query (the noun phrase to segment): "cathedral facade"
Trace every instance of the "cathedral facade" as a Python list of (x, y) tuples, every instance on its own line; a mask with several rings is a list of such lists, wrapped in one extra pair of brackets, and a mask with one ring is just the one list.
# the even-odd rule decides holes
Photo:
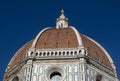
[(39, 32), (39, 33), (35, 38), (35, 39), (30, 41), (18, 50), (9, 63), (7, 67), (4, 76), (4, 80), (2, 81), (118, 81), (116, 70), (116, 68), (113, 62), (113, 61), (107, 51), (98, 43), (89, 37), (78, 32), (75, 27), (69, 25), (68, 20), (64, 15), (64, 11), (62, 9), (60, 17), (56, 20), (56, 28), (52, 27), (48, 27)]

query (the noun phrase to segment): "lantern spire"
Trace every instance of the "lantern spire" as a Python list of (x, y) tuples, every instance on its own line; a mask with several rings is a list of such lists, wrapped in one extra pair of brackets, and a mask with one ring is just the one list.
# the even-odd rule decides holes
[(64, 10), (62, 8), (61, 13), (61, 14), (59, 18), (57, 19), (56, 23), (56, 27), (57, 29), (62, 28), (67, 28), (68, 26), (68, 20), (65, 16), (64, 14)]

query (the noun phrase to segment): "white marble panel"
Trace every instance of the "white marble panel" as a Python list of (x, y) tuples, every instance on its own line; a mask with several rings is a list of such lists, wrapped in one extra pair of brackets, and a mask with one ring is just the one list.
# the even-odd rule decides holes
[(75, 81), (78, 81), (78, 75), (75, 75)]
[(76, 72), (78, 72), (78, 67), (76, 65), (74, 68), (75, 73)]
[(40, 67), (39, 70), (40, 73), (43, 73), (42, 67)]
[(42, 77), (40, 75), (39, 77), (39, 81), (42, 81)]
[(34, 66), (34, 73), (37, 73), (37, 70), (38, 66)]
[(72, 66), (69, 66), (69, 71), (71, 74), (72, 70)]
[(71, 79), (73, 79), (72, 75), (69, 75), (69, 81), (74, 81)]
[(33, 80), (31, 81), (37, 81), (37, 77), (35, 76), (33, 76)]

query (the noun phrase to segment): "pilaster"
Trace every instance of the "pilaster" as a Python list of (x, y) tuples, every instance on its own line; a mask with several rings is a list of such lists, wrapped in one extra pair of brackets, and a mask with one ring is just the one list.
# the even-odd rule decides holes
[(85, 58), (80, 58), (80, 81), (85, 81), (85, 72), (86, 74), (85, 69), (85, 65), (86, 61)]
[(25, 81), (31, 81), (32, 74), (32, 70), (33, 64), (32, 66), (33, 61), (32, 60), (28, 60), (26, 66), (26, 77)]

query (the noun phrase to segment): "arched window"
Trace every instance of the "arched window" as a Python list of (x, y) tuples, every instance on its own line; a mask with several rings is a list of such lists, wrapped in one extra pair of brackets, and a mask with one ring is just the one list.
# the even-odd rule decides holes
[(63, 23), (61, 23), (61, 28), (63, 28)]
[(15, 78), (14, 77), (12, 81), (19, 81), (19, 79), (20, 78), (16, 77)]
[(97, 75), (96, 77), (96, 81), (102, 81), (102, 76), (101, 75)]
[(60, 73), (56, 71), (54, 72), (50, 75), (50, 80), (53, 81), (60, 81), (62, 77)]

